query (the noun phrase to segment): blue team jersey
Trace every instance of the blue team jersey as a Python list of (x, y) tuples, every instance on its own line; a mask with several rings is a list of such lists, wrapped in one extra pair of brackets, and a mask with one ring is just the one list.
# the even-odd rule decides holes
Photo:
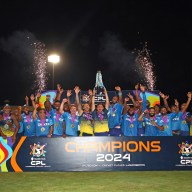
[(143, 94), (142, 92), (140, 93), (142, 100), (142, 112), (144, 112), (147, 108), (147, 98), (145, 92)]
[[(147, 98), (145, 92), (143, 94), (141, 91), (140, 95), (142, 99), (142, 112), (144, 112), (147, 108)], [(140, 122), (139, 120), (138, 125), (138, 129), (144, 129), (145, 125), (145, 122)], [(137, 113), (138, 113), (139, 109), (134, 112)]]
[(22, 119), (23, 127), (24, 135), (27, 136), (35, 136), (35, 125), (34, 121), (32, 117), (32, 113), (29, 113), (28, 119), (27, 116), (24, 114), (22, 114)]
[(22, 133), (24, 131), (23, 126), (23, 122), (21, 121), (19, 121), (19, 125), (20, 125), (18, 132), (18, 133)]
[(137, 136), (138, 120), (138, 115), (137, 113), (132, 116), (128, 115), (130, 114), (125, 114), (123, 117), (122, 131), (124, 136)]
[(186, 117), (189, 113), (190, 112), (186, 112), (182, 113), (181, 111), (180, 119), (180, 123), (181, 131), (188, 132), (189, 132), (189, 126), (187, 122), (186, 121)]
[(108, 111), (108, 126), (110, 129), (115, 127), (116, 126), (120, 126), (122, 122), (122, 113), (123, 107), (121, 104), (117, 103), (113, 104), (115, 105), (110, 105)]
[(177, 131), (181, 129), (181, 119), (182, 113), (180, 110), (172, 120), (172, 129), (173, 131)]
[(148, 117), (144, 117), (145, 127), (145, 136), (158, 136), (159, 134), (159, 130), (154, 124), (153, 126), (153, 121), (154, 121), (160, 126), (162, 126), (163, 125), (160, 118), (155, 116), (156, 117), (152, 117), (154, 118), (152, 119)]
[(162, 123), (164, 127), (164, 131), (159, 131), (159, 136), (170, 136), (174, 135), (172, 133), (172, 119), (176, 117), (177, 113), (175, 112), (171, 113), (170, 113), (164, 116), (161, 115), (160, 117), (161, 119), (161, 123)]
[(68, 112), (64, 112), (63, 115), (62, 115), (66, 123), (66, 135), (73, 136), (77, 136), (78, 134), (79, 118), (80, 117), (76, 115), (74, 116), (73, 116), (69, 113)]
[[(22, 121), (18, 121), (19, 125), (19, 128), (18, 133), (23, 133), (23, 122)], [(14, 129), (16, 129), (16, 125), (14, 123), (13, 127), (14, 125)]]
[(55, 135), (62, 136), (63, 134), (63, 123), (64, 119), (62, 114), (56, 112), (56, 110), (54, 109), (52, 114), (52, 118), (54, 126), (54, 129), (53, 134)]
[[(138, 121), (137, 128), (139, 129), (143, 129), (144, 127), (144, 121)], [(137, 114), (138, 116), (139, 109), (135, 110), (134, 114)]]
[(49, 134), (50, 128), (53, 124), (52, 119), (47, 117), (43, 121), (39, 119), (39, 118), (38, 116), (36, 120), (34, 120), (36, 131), (36, 136), (41, 136), (39, 137), (47, 136)]
[(52, 107), (51, 111), (46, 111), (46, 116), (50, 118), (52, 118), (54, 114), (54, 109)]

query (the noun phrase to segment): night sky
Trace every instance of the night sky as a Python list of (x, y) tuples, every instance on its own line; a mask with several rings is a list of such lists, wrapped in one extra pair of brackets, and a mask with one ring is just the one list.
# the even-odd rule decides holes
[[(93, 89), (97, 70), (101, 70), (105, 87), (109, 90), (114, 90), (115, 85), (119, 85), (124, 90), (134, 89), (134, 85), (138, 82), (142, 82), (142, 75), (136, 72), (137, 68), (134, 64), (134, 58), (135, 50), (142, 49), (146, 41), (151, 54), (151, 60), (154, 65), (154, 73), (156, 78), (155, 89), (170, 95), (170, 103), (174, 98), (178, 98), (181, 103), (187, 100), (187, 92), (192, 90), (192, 77), (191, 46), (192, 26), (191, 28), (192, 14), (190, 1), (171, 1), (167, 0), (147, 1), (130, 0), (124, 1), (34, 1), (5, 1), (0, 7), (0, 19), (1, 23), (0, 38), (1, 93), (0, 98), (1, 103), (6, 99), (10, 100), (12, 104), (16, 104), (23, 105), (25, 96), (34, 93), (33, 86), (34, 79), (33, 68), (33, 55), (29, 45), (26, 44), (28, 33), (35, 40), (39, 41), (45, 44), (46, 54), (57, 52), (61, 57), (61, 62), (55, 68), (55, 84), (60, 83), (64, 89), (73, 89), (77, 84), (83, 90)], [(48, 63), (47, 71), (48, 75), (47, 89), (52, 89), (52, 65)]]

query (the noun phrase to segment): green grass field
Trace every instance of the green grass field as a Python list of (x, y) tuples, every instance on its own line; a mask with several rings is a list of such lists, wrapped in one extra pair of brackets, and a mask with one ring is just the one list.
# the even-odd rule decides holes
[(70, 191), (79, 192), (102, 192), (100, 191), (109, 192), (163, 192), (191, 192), (192, 190), (191, 179), (192, 181), (192, 171), (133, 171), (127, 172), (37, 172), (15, 173), (0, 173), (0, 192), (27, 192), (25, 191), (34, 192), (66, 192)]

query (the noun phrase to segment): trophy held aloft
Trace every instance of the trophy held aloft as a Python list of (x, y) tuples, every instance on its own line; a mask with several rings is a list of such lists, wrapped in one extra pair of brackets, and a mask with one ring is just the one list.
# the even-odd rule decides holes
[(101, 71), (97, 71), (96, 77), (96, 81), (95, 86), (94, 88), (96, 92), (95, 95), (95, 104), (101, 103), (105, 103), (106, 100), (104, 92), (105, 87), (102, 80), (102, 76)]

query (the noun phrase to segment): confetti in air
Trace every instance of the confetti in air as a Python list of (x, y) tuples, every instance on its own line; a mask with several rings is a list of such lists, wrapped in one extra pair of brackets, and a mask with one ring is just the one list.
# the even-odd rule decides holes
[(154, 66), (152, 62), (150, 57), (150, 53), (147, 47), (147, 43), (146, 42), (142, 50), (138, 50), (137, 53), (136, 61), (139, 65), (139, 69), (144, 73), (144, 78), (148, 88), (149, 89), (153, 91), (155, 88), (156, 78), (154, 74), (153, 68)]
[[(34, 71), (33, 74), (35, 75), (34, 86), (33, 84), (33, 89), (39, 91), (37, 92), (41, 92), (46, 89), (48, 77), (47, 79), (47, 57), (46, 53), (45, 44), (39, 41), (33, 41), (32, 43), (31, 41), (31, 46), (33, 46), (34, 50), (33, 56), (34, 54), (33, 71)], [(29, 37), (26, 38), (30, 39)]]
[(36, 86), (39, 92), (40, 92), (46, 89), (47, 79), (47, 57), (45, 51), (45, 45), (43, 43), (39, 42), (35, 43), (34, 44), (35, 49), (34, 54), (34, 67), (36, 79), (35, 82), (35, 88)]

